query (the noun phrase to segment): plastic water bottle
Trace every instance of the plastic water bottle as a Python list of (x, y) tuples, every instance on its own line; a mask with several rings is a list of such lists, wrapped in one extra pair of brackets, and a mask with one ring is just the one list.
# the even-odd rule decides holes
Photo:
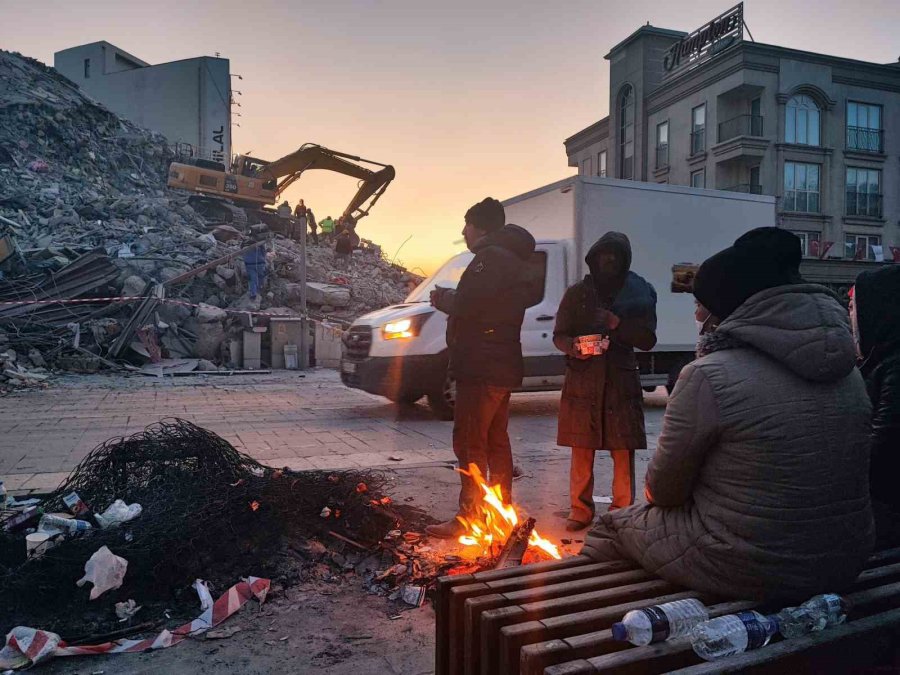
[(708, 619), (708, 609), (697, 599), (684, 599), (630, 611), (626, 613), (621, 622), (614, 623), (611, 627), (613, 638), (618, 641), (627, 641), (633, 644), (642, 646), (688, 635), (696, 625)]
[(4, 482), (0, 479), (0, 509), (4, 509), (8, 502), (8, 494)]
[(825, 594), (816, 596), (796, 607), (785, 608), (776, 615), (781, 635), (787, 639), (795, 638), (810, 633), (820, 631), (828, 627), (843, 623), (846, 618), (846, 610), (845, 603), (842, 597), (836, 594)]
[(711, 661), (765, 646), (779, 629), (776, 618), (772, 616), (765, 616), (753, 610), (732, 615), (721, 616), (702, 623), (696, 626), (691, 633), (692, 646), (696, 654), (705, 660)]

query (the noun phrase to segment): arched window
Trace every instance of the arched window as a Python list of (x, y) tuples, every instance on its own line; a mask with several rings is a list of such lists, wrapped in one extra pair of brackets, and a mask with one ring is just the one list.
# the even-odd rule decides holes
[(820, 112), (819, 108), (813, 99), (806, 95), (798, 95), (791, 98), (786, 105), (785, 132), (785, 142), (816, 146), (820, 146)]
[(621, 91), (619, 101), (619, 177), (625, 179), (633, 179), (634, 173), (634, 91), (631, 85), (625, 85)]

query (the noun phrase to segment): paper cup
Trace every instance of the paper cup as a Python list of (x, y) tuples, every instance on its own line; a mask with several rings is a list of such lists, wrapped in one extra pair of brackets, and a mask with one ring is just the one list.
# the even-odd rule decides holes
[(53, 544), (51, 534), (43, 532), (36, 532), (31, 534), (26, 535), (26, 549), (27, 557), (31, 559), (41, 557)]

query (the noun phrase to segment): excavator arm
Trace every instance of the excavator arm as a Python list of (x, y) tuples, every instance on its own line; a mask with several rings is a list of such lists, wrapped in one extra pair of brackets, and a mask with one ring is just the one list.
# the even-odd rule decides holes
[[(357, 192), (343, 213), (343, 217), (351, 217), (356, 221), (368, 214), (395, 176), (395, 171), (392, 166), (383, 164), (326, 148), (315, 144), (305, 144), (295, 152), (267, 164), (260, 172), (259, 176), (277, 181), (276, 196), (280, 194), (306, 171), (313, 169), (322, 169), (337, 172), (360, 180)], [(381, 169), (374, 169), (362, 166), (358, 162), (374, 165)]]

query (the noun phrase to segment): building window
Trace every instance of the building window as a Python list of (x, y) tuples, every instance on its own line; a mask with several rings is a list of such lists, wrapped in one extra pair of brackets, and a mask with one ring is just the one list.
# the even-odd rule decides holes
[(880, 218), (882, 214), (881, 171), (879, 170), (856, 168), (847, 168), (846, 179), (846, 214), (852, 216), (867, 216)]
[(820, 166), (816, 164), (810, 164), (790, 162), (786, 162), (784, 170), (784, 195), (783, 210), (790, 212), (818, 213), (820, 209)]
[(705, 188), (706, 184), (705, 177), (705, 169), (700, 169), (700, 170), (692, 172), (690, 177), (691, 179), (691, 187), (698, 188)]
[(759, 165), (749, 168), (750, 194), (762, 194), (760, 173), (761, 169)]
[(669, 124), (668, 121), (657, 124), (656, 135), (656, 168), (661, 169), (669, 166)]
[(619, 150), (620, 160), (619, 177), (625, 179), (632, 179), (634, 175), (634, 91), (631, 85), (625, 85), (620, 95), (619, 116)]
[(882, 111), (881, 106), (854, 102), (847, 102), (847, 135), (846, 144), (848, 149), (879, 153), (883, 152), (883, 131), (881, 127)]
[(845, 237), (845, 257), (854, 260), (883, 261), (884, 259), (880, 236), (874, 235), (865, 235), (847, 234)]
[(598, 153), (597, 158), (598, 159), (597, 166), (598, 176), (603, 177), (607, 177), (607, 151), (605, 150)]
[(786, 108), (785, 139), (787, 143), (816, 146), (820, 146), (820, 111), (815, 102), (809, 96), (799, 95), (791, 98), (788, 102)]
[(582, 162), (582, 170), (581, 175), (586, 176), (592, 176), (591, 157), (586, 157)]
[(84, 78), (89, 80), (91, 72), (91, 62), (89, 58), (85, 59), (83, 63), (84, 73)]
[(705, 134), (706, 126), (706, 103), (692, 109), (691, 153), (691, 155), (695, 155), (705, 150), (706, 144)]
[(805, 257), (811, 257), (816, 258), (820, 256), (821, 234), (817, 232), (796, 231), (792, 232), (801, 240), (802, 255)]

